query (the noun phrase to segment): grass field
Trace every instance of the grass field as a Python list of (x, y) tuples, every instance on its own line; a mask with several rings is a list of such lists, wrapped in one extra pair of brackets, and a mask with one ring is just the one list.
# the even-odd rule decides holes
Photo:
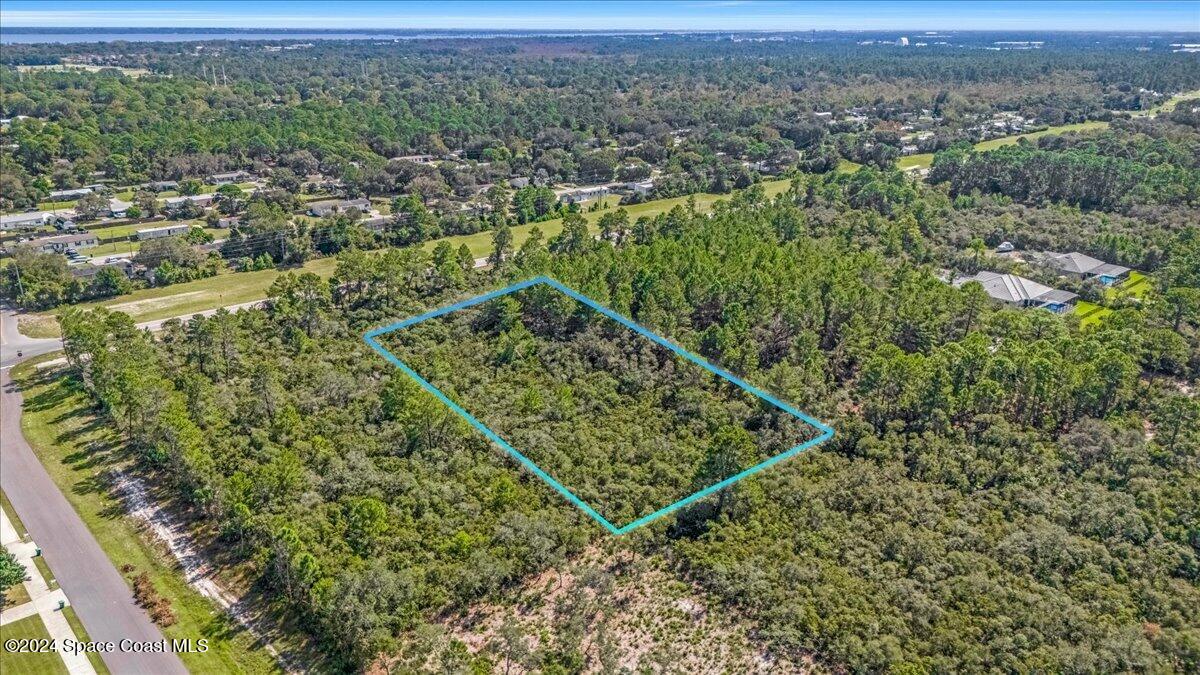
[[(53, 480), (79, 514), (117, 569), (127, 565), (148, 573), (156, 589), (170, 602), (178, 623), (162, 629), (166, 638), (209, 638), (210, 651), (203, 653), (180, 653), (180, 658), (191, 673), (260, 673), (279, 672), (274, 660), (255, 644), (255, 639), (186, 583), (174, 559), (144, 539), (136, 522), (121, 514), (119, 503), (111, 496), (103, 476), (111, 469), (124, 466), (128, 460), (120, 454), (117, 433), (107, 424), (93, 417), (91, 402), (70, 378), (62, 377), (59, 371), (38, 371), (29, 361), (14, 369), (13, 378), (22, 387), (26, 402), (21, 429)], [(20, 669), (5, 672), (27, 672)]]
[[(1081, 131), (1096, 130), (1106, 128), (1110, 123), (1102, 121), (1089, 121), (1087, 122), (1052, 127), (1039, 131), (997, 138), (977, 143), (974, 147), (976, 151), (985, 151), (992, 150), (1005, 146), (1015, 144), (1022, 138), (1034, 140), (1043, 136), (1060, 134), (1075, 131)], [(897, 167), (904, 171), (930, 167), (933, 159), (933, 153), (923, 153), (901, 157), (897, 162)]]
[(11, 652), (3, 645), (10, 639), (35, 639), (48, 640), (50, 636), (44, 624), (39, 616), (35, 615), (4, 625), (0, 627), (0, 661), (3, 665), (2, 672), (25, 675), (38, 675), (65, 674), (69, 673), (64, 662), (56, 651), (34, 652)]
[(1107, 316), (1112, 314), (1113, 310), (1091, 302), (1083, 301), (1076, 302), (1074, 313), (1080, 317), (1081, 326), (1088, 326), (1097, 325)]

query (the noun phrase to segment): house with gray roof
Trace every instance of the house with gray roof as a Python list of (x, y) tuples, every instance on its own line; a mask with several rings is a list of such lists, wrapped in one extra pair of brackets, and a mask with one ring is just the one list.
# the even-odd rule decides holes
[(956, 287), (960, 287), (967, 283), (978, 282), (990, 297), (1007, 305), (1024, 308), (1042, 308), (1058, 313), (1064, 313), (1077, 301), (1078, 296), (1071, 292), (1052, 288), (1026, 278), (1011, 274), (1005, 274), (988, 271), (981, 271), (972, 276), (957, 279), (952, 283)]
[(1108, 263), (1084, 254), (1076, 252), (1062, 253), (1046, 252), (1029, 257), (1031, 262), (1053, 270), (1060, 274), (1081, 279), (1089, 279), (1096, 278), (1103, 284), (1107, 286), (1127, 277), (1130, 272), (1130, 268)]

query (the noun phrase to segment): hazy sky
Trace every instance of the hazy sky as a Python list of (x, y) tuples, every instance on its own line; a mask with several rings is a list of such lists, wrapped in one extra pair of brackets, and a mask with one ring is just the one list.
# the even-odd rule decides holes
[(256, 1), (50, 1), (0, 0), (0, 26), (80, 27), (392, 28), (698, 30), (919, 29), (1008, 30), (1200, 31), (1200, 5), (1199, 1), (1021, 2), (780, 2), (752, 0), (681, 0), (677, 2), (618, 1), (614, 2), (470, 2)]

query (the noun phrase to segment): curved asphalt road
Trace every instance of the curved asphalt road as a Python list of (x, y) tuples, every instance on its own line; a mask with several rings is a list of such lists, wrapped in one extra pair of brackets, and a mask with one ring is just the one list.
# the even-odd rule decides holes
[[(60, 340), (28, 338), (17, 331), (17, 314), (6, 307), (0, 310), (0, 485), (32, 537), (42, 549), (47, 562), (93, 641), (108, 641), (119, 645), (122, 638), (137, 641), (160, 641), (164, 639), (158, 628), (135, 602), (129, 587), (73, 508), (56, 486), (21, 433), (22, 395), (10, 379), (8, 369), (25, 359), (61, 349)], [(116, 651), (100, 655), (114, 675), (138, 674), (157, 675), (186, 674), (186, 670), (176, 654)], [(158, 330), (165, 319), (139, 324), (140, 328)], [(228, 307), (232, 311), (261, 303), (255, 302)]]

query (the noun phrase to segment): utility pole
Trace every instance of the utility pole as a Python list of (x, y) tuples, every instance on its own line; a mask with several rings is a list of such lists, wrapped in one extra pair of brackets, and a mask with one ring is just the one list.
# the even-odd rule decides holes
[(18, 287), (18, 298), (22, 297), (24, 296), (24, 292), (18, 265), (15, 259), (13, 260), (12, 266), (14, 270)]

